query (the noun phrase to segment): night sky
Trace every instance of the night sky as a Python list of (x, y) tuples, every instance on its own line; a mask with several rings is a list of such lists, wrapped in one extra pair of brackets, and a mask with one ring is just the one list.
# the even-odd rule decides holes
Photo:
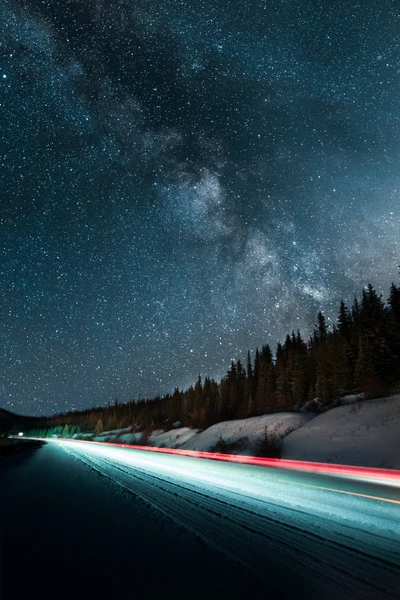
[(229, 367), (231, 359), (245, 359), (247, 351), (269, 342), (273, 348), (293, 328), (308, 338), (319, 310), (335, 321), (341, 297), (349, 304), (368, 281), (387, 299), (390, 282), (399, 280), (400, 244), (400, 2), (392, 0), (0, 0), (0, 106), (2, 354), (0, 406), (17, 413), (39, 415), (163, 394), (193, 384), (199, 373), (219, 379)]

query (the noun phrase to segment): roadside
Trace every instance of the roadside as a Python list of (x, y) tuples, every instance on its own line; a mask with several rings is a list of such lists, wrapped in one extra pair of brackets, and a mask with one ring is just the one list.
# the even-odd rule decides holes
[(15, 439), (9, 438), (2, 436), (0, 439), (0, 467), (3, 466), (3, 463), (6, 458), (22, 453), (26, 453), (37, 449), (43, 446), (47, 442), (36, 440), (31, 440)]

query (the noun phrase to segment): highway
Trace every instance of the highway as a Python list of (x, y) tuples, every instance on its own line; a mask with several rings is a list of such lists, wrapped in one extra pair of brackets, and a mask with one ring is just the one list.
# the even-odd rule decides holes
[[(368, 478), (332, 475), (225, 462), (73, 441), (54, 440), (38, 452), (51, 461), (55, 469), (50, 478), (61, 477), (70, 494), (75, 479), (74, 472), (77, 468), (86, 481), (95, 474), (106, 490), (113, 490), (114, 497), (124, 494), (125, 502), (141, 509), (152, 520), (181, 533), (182, 539), (199, 541), (204, 551), (214, 557), (221, 556), (239, 572), (250, 573), (250, 580), (280, 598), (351, 599), (398, 599), (400, 592), (400, 494), (399, 479), (381, 481)], [(114, 519), (112, 499), (103, 520)], [(202, 581), (205, 587), (214, 585), (211, 578), (204, 576)], [(97, 482), (96, 499), (103, 493)], [(217, 586), (223, 590), (222, 574)], [(156, 537), (151, 543), (158, 545)]]

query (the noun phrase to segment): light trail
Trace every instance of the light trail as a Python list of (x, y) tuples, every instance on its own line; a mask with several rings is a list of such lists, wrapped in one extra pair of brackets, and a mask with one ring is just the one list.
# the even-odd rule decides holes
[(294, 483), (294, 485), (304, 486), (336, 493), (339, 493), (356, 496), (368, 499), (371, 499), (383, 502), (386, 502), (400, 505), (400, 500), (389, 499), (389, 498), (360, 493), (339, 489), (322, 486), (320, 486), (299, 482)]
[[(217, 453), (201, 451), (161, 448), (147, 446), (120, 444), (113, 442), (105, 442), (81, 440), (72, 440), (80, 443), (102, 445), (135, 450), (168, 454), (228, 462), (245, 464), (257, 466), (284, 469), (305, 472), (330, 475), (337, 475), (341, 477), (345, 477), (354, 478), (365, 481), (372, 481), (378, 483), (387, 484), (400, 487), (400, 471), (392, 469), (387, 469), (329, 463), (280, 459)], [(46, 441), (58, 442), (71, 440), (67, 438), (46, 438)]]
[[(132, 502), (139, 500), (148, 506), (154, 518), (171, 521), (204, 542), (210, 547), (239, 562), (265, 581), (278, 596), (280, 587), (289, 585), (285, 598), (297, 598), (297, 582), (301, 581), (307, 589), (307, 598), (321, 598), (333, 600), (377, 598), (397, 600), (400, 587), (400, 524), (399, 513), (400, 495), (398, 474), (381, 470), (338, 466), (343, 474), (339, 475), (335, 465), (317, 465), (325, 468), (317, 471), (301, 469), (297, 461), (286, 461), (182, 451), (73, 440), (50, 439), (55, 458), (65, 451), (71, 458), (71, 464), (77, 460), (103, 475), (101, 481), (132, 494)], [(287, 568), (294, 578), (293, 590), (287, 582)]]

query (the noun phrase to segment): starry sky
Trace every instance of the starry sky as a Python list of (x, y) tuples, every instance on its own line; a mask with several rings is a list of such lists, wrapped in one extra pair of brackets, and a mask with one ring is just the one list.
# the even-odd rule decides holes
[(234, 359), (245, 359), (247, 352), (268, 342), (273, 348), (294, 328), (309, 336), (319, 310), (335, 321), (341, 297), (349, 304), (369, 281), (387, 299), (390, 283), (398, 280), (400, 253), (400, 5), (398, 0), (65, 0), (1, 0), (0, 39), (1, 353), (1, 406), (17, 413), (39, 415), (152, 396), (192, 385), (199, 373), (220, 379)]

